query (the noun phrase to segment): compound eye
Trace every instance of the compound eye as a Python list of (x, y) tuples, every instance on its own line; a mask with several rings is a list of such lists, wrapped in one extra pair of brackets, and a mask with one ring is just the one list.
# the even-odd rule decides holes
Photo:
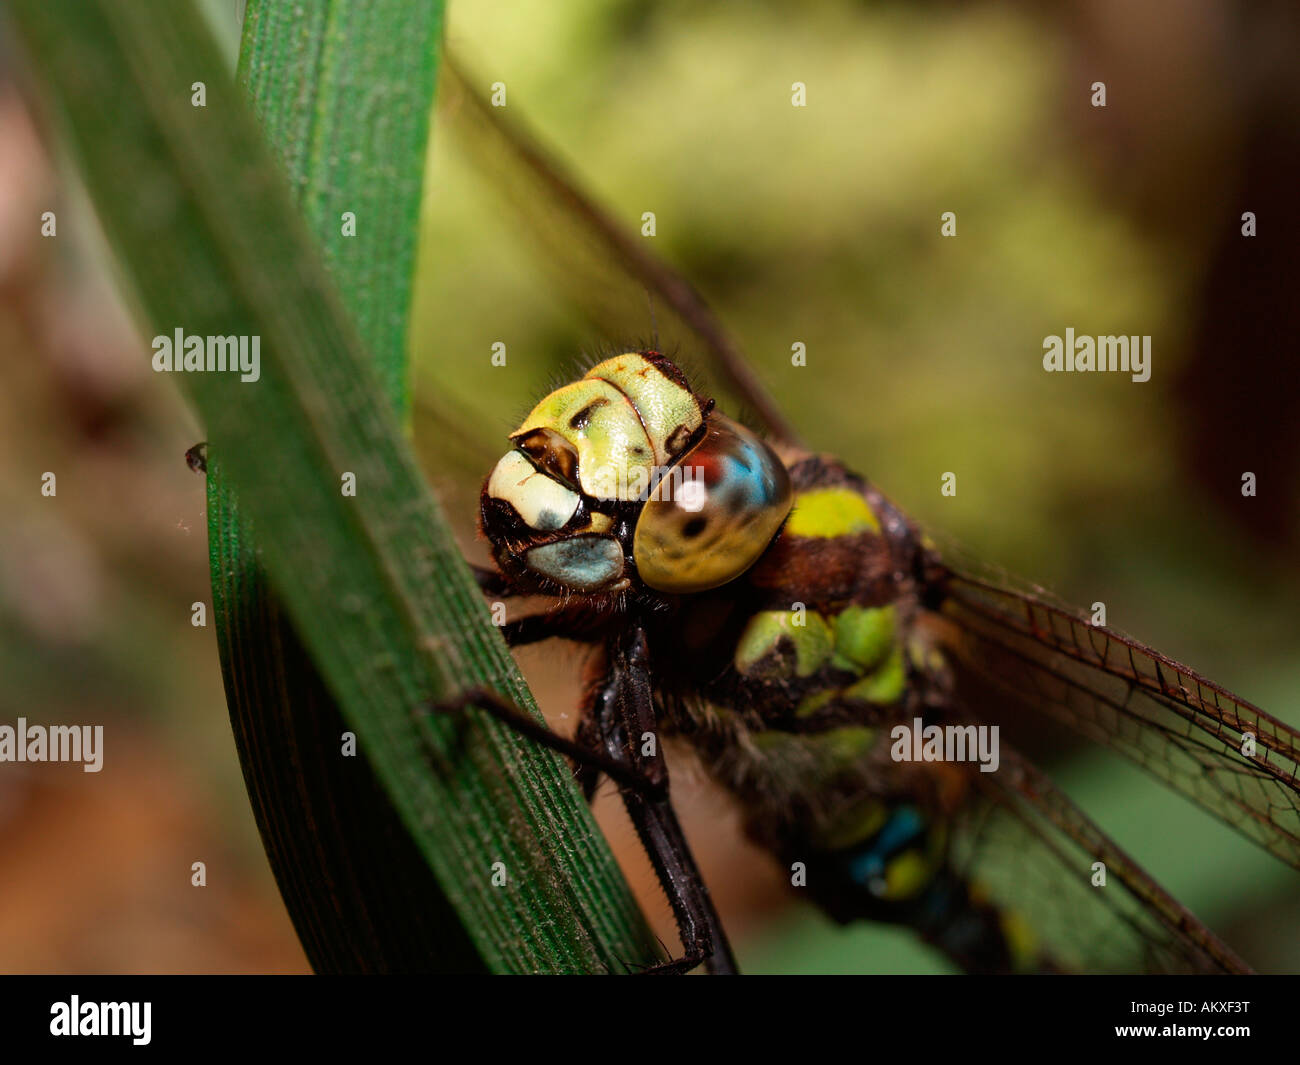
[(531, 458), (538, 469), (545, 471), (557, 480), (574, 488), (578, 488), (578, 453), (575, 447), (556, 431), (543, 427), (530, 430), (513, 439), (516, 446)]
[(646, 585), (660, 591), (682, 594), (706, 590), (736, 579), (758, 560), (788, 515), (793, 502), (793, 488), (784, 464), (766, 443), (748, 429), (722, 415), (713, 414), (706, 437), (662, 480), (643, 509), (634, 533), (633, 552), (639, 576)]

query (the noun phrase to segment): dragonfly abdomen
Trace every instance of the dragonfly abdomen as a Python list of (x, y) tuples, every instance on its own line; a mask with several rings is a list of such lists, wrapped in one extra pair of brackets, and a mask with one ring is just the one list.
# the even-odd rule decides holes
[(869, 920), (908, 925), (967, 972), (1019, 972), (1039, 970), (1044, 966), (1034, 942), (1017, 915), (997, 907), (981, 897), (978, 887), (957, 876), (946, 862), (947, 823), (931, 817), (911, 802), (879, 803), (867, 807), (863, 817), (876, 826), (854, 843), (807, 856), (807, 886), (820, 906), (838, 921)]

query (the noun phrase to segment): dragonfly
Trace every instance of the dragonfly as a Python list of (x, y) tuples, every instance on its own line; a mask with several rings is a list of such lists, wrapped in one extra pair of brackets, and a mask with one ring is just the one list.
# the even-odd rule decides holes
[(489, 596), (548, 598), (545, 610), (508, 621), (503, 630), (512, 647), (559, 638), (591, 647), (594, 661), (574, 737), (554, 733), (487, 690), (461, 697), (569, 757), (589, 799), (602, 779), (613, 780), (674, 913), (684, 953), (656, 971), (736, 972), (734, 954), (674, 809), (663, 741), (682, 742), (741, 807), (745, 830), (835, 921), (882, 921), (909, 928), (967, 972), (1249, 972), (1247, 963), (1159, 884), (998, 731), (1011, 710), (1048, 720), (1125, 757), (1293, 867), (1300, 867), (1300, 732), (1189, 668), (1025, 583), (943, 549), (870, 481), (835, 458), (806, 449), (695, 289), (621, 230), (522, 126), (489, 107), (449, 56), (440, 88), (443, 112), (482, 171), (524, 206), (553, 258), (576, 246), (654, 296), (669, 328), (708, 355), (718, 376), (757, 416), (762, 433), (734, 419), (657, 346), (619, 349), (539, 401), (514, 431), (481, 485), (478, 519), (495, 565), (475, 568)]

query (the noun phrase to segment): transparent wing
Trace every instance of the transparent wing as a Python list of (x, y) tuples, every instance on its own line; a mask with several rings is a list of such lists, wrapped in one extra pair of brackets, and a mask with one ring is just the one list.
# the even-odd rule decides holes
[(947, 622), (945, 643), (967, 668), (969, 676), (1015, 696), (1093, 741), (1121, 752), (1175, 790), (1187, 796), (1292, 866), (1300, 868), (1300, 733), (1185, 666), (1113, 630), (1092, 625), (1084, 614), (1057, 602), (1041, 589), (1019, 590), (1003, 583), (943, 566), (934, 573), (935, 613)]
[(692, 285), (604, 210), (570, 172), (516, 120), (510, 120), (471, 86), (477, 83), (451, 54), (444, 55), (439, 88), (439, 115), (477, 170), (513, 210), (513, 220), (533, 236), (535, 249), (570, 304), (612, 341), (645, 332), (652, 314), (664, 336), (698, 351), (721, 384), (754, 411), (771, 437), (796, 445), (798, 436), (748, 365), (734, 341)]
[[(973, 773), (980, 794), (956, 817), (950, 859), (955, 870), (1028, 927), (1035, 942), (1055, 966), (1067, 972), (1105, 973), (1126, 972), (1247, 972), (1249, 967), (1192, 914), (1163, 889), (1059, 791), (1046, 776), (1004, 746), (998, 773)], [(1103, 862), (1105, 881), (1098, 884), (1096, 862)]]

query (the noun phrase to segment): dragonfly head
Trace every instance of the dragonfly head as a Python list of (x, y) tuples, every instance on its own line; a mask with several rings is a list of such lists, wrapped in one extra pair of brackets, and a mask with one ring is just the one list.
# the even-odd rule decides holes
[(499, 566), (520, 590), (551, 594), (596, 594), (642, 587), (665, 593), (685, 594), (723, 585), (748, 569), (764, 551), (790, 511), (793, 495), (787, 471), (777, 455), (756, 434), (721, 414), (693, 392), (679, 368), (656, 352), (623, 353), (596, 365), (584, 377), (545, 396), (510, 437), (515, 447), (498, 461), (481, 493), (481, 523)]

